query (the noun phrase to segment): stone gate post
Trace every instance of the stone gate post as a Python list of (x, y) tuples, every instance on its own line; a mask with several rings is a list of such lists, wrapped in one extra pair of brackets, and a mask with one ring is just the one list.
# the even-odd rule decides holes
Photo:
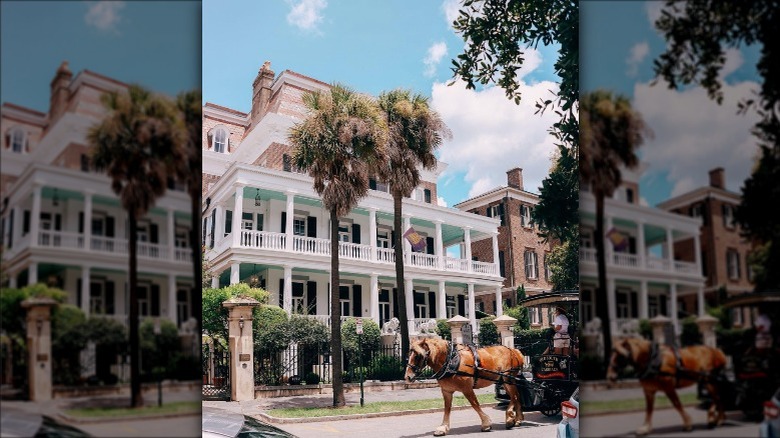
[(457, 315), (447, 321), (450, 327), (451, 333), (451, 339), (454, 344), (464, 344), (463, 327), (466, 324), (471, 322), (466, 318), (460, 315)]
[(26, 324), (28, 359), (29, 396), (31, 401), (46, 401), (52, 399), (52, 371), (51, 348), (51, 308), (57, 305), (56, 301), (50, 298), (30, 298), (21, 302), (23, 308), (27, 309)]
[(502, 345), (510, 348), (514, 348), (514, 333), (512, 328), (517, 321), (518, 320), (507, 315), (502, 315), (493, 320), (493, 321), (497, 328), (500, 336)]
[(665, 316), (661, 315), (657, 315), (657, 316), (649, 320), (652, 328), (652, 335), (653, 341), (659, 345), (663, 345), (667, 344), (671, 345), (674, 343), (674, 339), (667, 339), (666, 332), (666, 327), (671, 323), (671, 319)]
[(244, 401), (253, 400), (255, 396), (252, 325), (252, 309), (261, 303), (251, 298), (235, 297), (223, 302), (223, 306), (229, 310), (228, 325), (228, 341), (230, 357), (230, 375), (231, 401)]
[(715, 330), (715, 326), (717, 325), (718, 321), (716, 318), (708, 314), (706, 314), (696, 319), (696, 322), (702, 335), (703, 344), (712, 347), (717, 347), (717, 343)]

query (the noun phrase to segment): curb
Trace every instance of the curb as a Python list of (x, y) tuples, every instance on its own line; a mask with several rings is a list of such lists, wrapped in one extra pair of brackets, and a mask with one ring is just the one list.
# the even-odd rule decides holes
[[(429, 408), (427, 409), (411, 410), (388, 412), (381, 412), (358, 414), (339, 415), (333, 416), (311, 417), (285, 418), (272, 416), (263, 412), (252, 416), (267, 422), (279, 424), (300, 423), (308, 423), (330, 421), (335, 421), (365, 418), (374, 418), (411, 415), (442, 412), (444, 408)], [(473, 409), (469, 404), (465, 406), (452, 406), (452, 411), (458, 410)], [(497, 406), (499, 403), (496, 402), (492, 403), (485, 403), (479, 405), (483, 408)]]
[(192, 411), (188, 412), (173, 413), (157, 414), (150, 414), (134, 416), (82, 417), (75, 417), (61, 412), (56, 415), (69, 423), (80, 424), (107, 423), (122, 421), (131, 421), (142, 420), (161, 419), (181, 417), (197, 415), (201, 415), (200, 411)]

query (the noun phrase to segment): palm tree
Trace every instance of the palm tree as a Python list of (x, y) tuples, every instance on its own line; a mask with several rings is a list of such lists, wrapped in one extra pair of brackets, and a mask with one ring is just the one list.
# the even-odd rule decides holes
[(598, 277), (598, 287), (596, 302), (596, 314), (601, 319), (603, 328), (605, 364), (611, 353), (611, 329), (606, 294), (615, 292), (606, 290), (606, 264), (604, 230), (604, 203), (606, 197), (611, 197), (621, 183), (621, 168), (635, 168), (639, 162), (635, 151), (643, 143), (645, 136), (652, 135), (642, 119), (641, 115), (632, 109), (630, 101), (626, 97), (604, 90), (598, 90), (581, 96), (580, 115), (580, 176), (582, 184), (589, 184), (596, 201), (596, 231), (595, 240), (597, 255)]
[(396, 89), (379, 95), (379, 105), (384, 113), (388, 128), (388, 141), (384, 160), (376, 169), (377, 175), (388, 184), (394, 201), (394, 240), (396, 279), (399, 304), (399, 318), (403, 352), (409, 351), (410, 343), (405, 290), (402, 236), (406, 230), (402, 230), (402, 201), (404, 197), (409, 197), (411, 193), (421, 182), (420, 168), (433, 169), (436, 165), (435, 151), (441, 144), (444, 138), (452, 135), (438, 113), (430, 108), (427, 99), (423, 96), (404, 89)]
[(314, 181), (313, 185), (330, 215), (331, 261), (331, 342), (333, 362), (333, 406), (340, 407), (345, 405), (342, 376), (343, 372), (339, 291), (339, 218), (349, 213), (368, 192), (368, 170), (382, 155), (386, 136), (384, 124), (379, 110), (370, 98), (357, 94), (345, 86), (334, 83), (328, 92), (313, 92), (303, 95), (303, 103), (309, 111), (308, 117), (291, 128), (288, 139), (294, 147), (294, 160), (299, 169), (307, 171)]
[(137, 85), (131, 85), (126, 92), (108, 92), (100, 98), (108, 113), (104, 119), (89, 130), (88, 139), (91, 149), (90, 153), (93, 166), (98, 170), (104, 170), (111, 180), (112, 190), (119, 196), (121, 204), (128, 214), (129, 232), (128, 244), (129, 252), (129, 330), (131, 369), (131, 407), (140, 407), (144, 404), (141, 394), (139, 359), (139, 328), (137, 290), (137, 240), (138, 220), (145, 215), (158, 198), (165, 192), (168, 174), (168, 162), (182, 140), (181, 129), (176, 126), (175, 110), (170, 102)]

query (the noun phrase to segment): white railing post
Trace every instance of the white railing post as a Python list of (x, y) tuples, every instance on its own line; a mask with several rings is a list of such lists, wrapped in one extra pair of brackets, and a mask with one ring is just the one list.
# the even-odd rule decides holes
[[(498, 237), (497, 233), (492, 236), (493, 261), (494, 265), (499, 268), (497, 272), (500, 273), (500, 269), (499, 265), (500, 261), (499, 254)], [(501, 315), (496, 315), (499, 316)]]
[(446, 269), (444, 258), (445, 255), (444, 252), (442, 233), (442, 220), (436, 220), (435, 223), (436, 240), (436, 244), (435, 253), (437, 257), (437, 265), (438, 269)]
[(471, 229), (470, 227), (463, 228), (464, 232), (464, 245), (465, 259), (467, 262), (467, 272), (473, 272), (472, 265), (472, 256), (471, 241), (471, 237), (470, 233)]
[(93, 192), (90, 190), (83, 192), (84, 200), (84, 210), (83, 214), (84, 220), (84, 224), (83, 235), (84, 241), (83, 245), (86, 250), (91, 250), (92, 248), (91, 239), (92, 241), (92, 200)]
[(377, 259), (377, 226), (376, 213), (377, 209), (372, 206), (369, 210), (369, 235), (370, 257), (370, 261), (375, 262)]
[(446, 285), (444, 280), (440, 280), (438, 283), (438, 288), (436, 313), (439, 319), (446, 318)]
[(372, 273), (370, 277), (370, 316), (378, 325), (380, 320), (379, 316), (379, 307), (378, 296), (379, 292), (378, 283), (378, 273)]
[[(468, 284), (468, 301), (469, 299), (468, 308), (468, 318), (472, 327), (472, 332), (473, 334), (477, 333), (476, 309), (475, 302), (474, 283), (470, 281)], [(469, 343), (472, 343), (471, 339)]]
[(648, 296), (648, 285), (646, 280), (642, 280), (640, 283), (639, 308), (639, 319), (648, 319), (649, 315), (648, 306), (649, 297)]
[(42, 188), (42, 184), (36, 180), (33, 184), (32, 196), (33, 195), (31, 216), (30, 225), (30, 234), (31, 238), (30, 245), (32, 247), (38, 246), (40, 237), (39, 235), (40, 219)]
[(286, 242), (285, 248), (288, 252), (293, 250), (293, 244), (294, 232), (293, 228), (294, 220), (294, 193), (290, 192), (286, 192), (286, 222), (285, 226)]
[(642, 269), (646, 268), (646, 247), (645, 242), (644, 221), (638, 221), (637, 234), (637, 246), (638, 264)]
[(244, 185), (238, 184), (234, 187), (236, 188), (234, 200), (234, 208), (232, 220), (233, 246), (238, 248), (241, 244), (241, 228), (243, 211)]

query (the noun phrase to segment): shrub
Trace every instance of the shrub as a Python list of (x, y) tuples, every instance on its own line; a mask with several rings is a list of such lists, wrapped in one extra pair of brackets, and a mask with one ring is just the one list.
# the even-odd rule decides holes
[(697, 316), (690, 316), (685, 318), (682, 322), (682, 330), (680, 338), (681, 344), (682, 346), (699, 345), (702, 343), (702, 337), (697, 325), (695, 321)]
[(496, 325), (493, 323), (494, 317), (491, 316), (480, 319), (480, 331), (478, 337), (479, 342), (480, 346), (497, 345), (501, 343), (499, 334)]
[[(343, 351), (352, 355), (357, 355), (359, 348), (358, 335), (356, 333), (356, 318), (349, 318), (341, 325), (342, 343)], [(378, 324), (372, 320), (363, 319), (363, 324), (362, 347), (363, 352), (378, 350), (380, 346), (380, 338), (381, 332)]]
[(542, 354), (549, 345), (549, 341), (554, 334), (554, 330), (551, 328), (545, 328), (543, 329), (534, 329), (515, 331), (515, 348), (519, 349), (524, 355), (534, 357)]
[(308, 345), (314, 345), (329, 342), (330, 336), (330, 332), (327, 326), (318, 320), (298, 315), (292, 315), (286, 325), (286, 329), (290, 337), (290, 341)]
[(446, 319), (438, 319), (437, 322), (436, 333), (443, 339), (449, 341), (452, 339), (450, 325), (448, 324)]
[[(252, 288), (243, 282), (218, 289), (207, 288), (202, 291), (202, 328), (208, 334), (219, 336), (227, 338), (227, 327), (228, 309), (223, 307), (222, 303), (227, 300), (234, 297), (244, 297), (253, 298), (261, 303), (267, 303), (269, 294), (265, 290), (257, 288)], [(257, 321), (262, 305), (253, 309), (253, 318)]]
[(652, 340), (652, 327), (648, 319), (641, 319), (639, 322), (639, 334), (644, 338), (650, 340)]
[(380, 355), (373, 358), (369, 363), (369, 369), (368, 378), (372, 380), (389, 381), (399, 380), (403, 378), (405, 364), (398, 358), (394, 356)]
[(319, 384), (321, 379), (319, 375), (318, 374), (313, 372), (310, 372), (305, 375), (305, 380), (306, 384), (311, 385), (315, 385)]
[(256, 308), (253, 323), (253, 329), (254, 345), (255, 351), (281, 351), (288, 347), (291, 341), (287, 325), (288, 319), (287, 313), (282, 309), (276, 306), (267, 305), (263, 305)]
[[(139, 337), (142, 362), (142, 370), (147, 373), (151, 373), (156, 368), (162, 368), (162, 374), (174, 354), (180, 352), (181, 348), (177, 327), (173, 322), (166, 319), (160, 318), (156, 324), (154, 318), (147, 318), (139, 325)], [(155, 333), (155, 326), (159, 325), (159, 333)]]

